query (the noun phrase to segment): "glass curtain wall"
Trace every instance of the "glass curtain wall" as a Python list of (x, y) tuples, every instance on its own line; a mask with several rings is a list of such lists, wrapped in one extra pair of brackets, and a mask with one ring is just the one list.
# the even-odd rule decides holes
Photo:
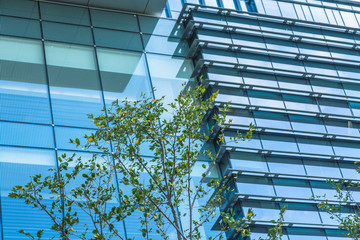
[[(52, 223), (43, 213), (24, 205), (21, 201), (6, 197), (14, 185), (23, 185), (29, 181), (29, 176), (39, 173), (46, 175), (49, 169), (57, 166), (57, 157), (64, 153), (70, 154), (75, 152), (86, 158), (87, 154), (69, 143), (69, 139), (83, 136), (96, 130), (85, 114), (100, 115), (102, 107), (108, 107), (113, 100), (127, 98), (133, 100), (139, 99), (142, 93), (148, 96), (158, 98), (166, 94), (168, 103), (180, 92), (182, 83), (189, 81), (193, 70), (192, 61), (185, 58), (188, 48), (187, 43), (181, 40), (183, 29), (175, 20), (125, 13), (27, 0), (0, 0), (0, 176), (1, 180), (0, 187), (1, 198), (0, 205), (0, 239), (27, 239), (18, 230), (22, 229), (26, 232), (36, 232), (39, 225), (49, 229)], [(140, 233), (136, 227), (138, 220), (135, 216), (126, 222), (121, 222), (117, 229), (127, 238), (137, 237)], [(46, 231), (44, 237), (50, 239), (51, 235)], [(85, 216), (81, 216), (84, 222), (89, 221)], [(49, 202), (51, 196), (45, 196)], [(154, 234), (153, 239), (159, 238)], [(153, 86), (157, 91), (153, 92)]]
[[(222, 12), (210, 7), (197, 8), (191, 5), (179, 19), (187, 27), (183, 37), (189, 41), (189, 55), (194, 61), (195, 68), (194, 75), (203, 79), (209, 86), (209, 91), (220, 91), (215, 105), (219, 107), (230, 101), (231, 110), (227, 118), (234, 120), (231, 127), (225, 134), (227, 151), (221, 160), (221, 173), (228, 178), (237, 175), (234, 187), (237, 197), (234, 203), (238, 208), (239, 216), (244, 216), (251, 207), (256, 214), (252, 238), (265, 237), (271, 220), (276, 219), (281, 207), (289, 205), (283, 220), (291, 225), (285, 226), (283, 239), (291, 240), (306, 239), (348, 239), (346, 235), (337, 229), (337, 223), (311, 199), (318, 196), (334, 199), (335, 192), (326, 179), (351, 179), (358, 182), (360, 178), (354, 162), (359, 160), (360, 118), (358, 107), (360, 101), (358, 89), (360, 85), (357, 67), (359, 63), (359, 52), (353, 50), (357, 43), (358, 33), (346, 27), (319, 21), (301, 21), (294, 16), (290, 19), (279, 18), (281, 9), (275, 7), (283, 1), (262, 1), (268, 3), (266, 15), (261, 15), (228, 10)], [(256, 127), (251, 141), (235, 143), (229, 139), (238, 131), (245, 131), (251, 121)], [(240, 239), (239, 234), (229, 232), (226, 236), (230, 239)], [(354, 208), (344, 208), (344, 214), (354, 213)], [(352, 198), (357, 201), (360, 192), (355, 191)], [(321, 1), (311, 1), (312, 5)], [(309, 5), (310, 1), (302, 1)], [(290, 11), (289, 7), (283, 7)]]

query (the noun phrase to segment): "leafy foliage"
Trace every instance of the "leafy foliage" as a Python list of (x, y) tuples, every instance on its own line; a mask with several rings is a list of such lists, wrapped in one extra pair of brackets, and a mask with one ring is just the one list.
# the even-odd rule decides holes
[[(214, 112), (214, 102), (219, 92), (211, 94), (205, 99), (206, 89), (202, 86), (196, 86), (182, 91), (175, 101), (168, 106), (163, 106), (163, 98), (157, 99), (145, 98), (135, 101), (128, 100), (116, 101), (99, 116), (88, 115), (98, 129), (94, 133), (85, 136), (85, 144), (78, 139), (70, 141), (79, 147), (92, 153), (92, 158), (86, 159), (73, 155), (69, 157), (65, 154), (60, 157), (58, 169), (51, 169), (48, 176), (35, 175), (27, 185), (14, 187), (9, 197), (24, 199), (26, 204), (44, 211), (53, 223), (51, 230), (55, 231), (57, 238), (68, 240), (72, 238), (105, 240), (106, 239), (125, 239), (117, 227), (118, 222), (126, 219), (136, 211), (141, 213), (139, 221), (139, 230), (144, 238), (149, 239), (156, 234), (164, 239), (170, 239), (169, 232), (175, 231), (177, 239), (203, 239), (201, 228), (215, 217), (221, 217), (221, 230), (215, 238), (222, 238), (224, 232), (231, 230), (241, 232), (244, 238), (250, 235), (249, 227), (254, 215), (251, 209), (242, 220), (233, 211), (217, 214), (219, 205), (224, 202), (226, 194), (233, 191), (227, 181), (209, 177), (215, 168), (220, 155), (225, 151), (226, 142), (250, 140), (254, 129), (251, 124), (249, 131), (243, 135), (239, 134), (225, 141), (225, 130), (231, 122), (226, 120), (228, 105)], [(203, 170), (199, 182), (192, 175), (199, 163), (199, 159), (206, 159), (209, 164), (202, 164)], [(280, 219), (275, 226), (268, 235), (276, 237), (282, 234)], [(36, 237), (21, 230), (20, 232), (33, 239), (40, 239), (44, 230), (39, 231)], [(79, 216), (80, 212), (92, 221), (89, 225), (84, 224)], [(162, 118), (168, 110), (172, 115), (171, 119)], [(180, 220), (188, 223), (186, 228), (180, 225)], [(43, 202), (47, 198), (52, 200), (50, 205)], [(215, 188), (217, 194), (211, 194)], [(205, 203), (197, 206), (200, 201)]]
[[(332, 184), (332, 185), (336, 191), (334, 198), (337, 200), (333, 201), (326, 199), (319, 204), (319, 207), (325, 211), (330, 214), (330, 218), (336, 220), (339, 224), (339, 229), (347, 232), (347, 236), (355, 240), (360, 240), (360, 207), (358, 203), (354, 199), (352, 195), (354, 190), (360, 188), (359, 182), (353, 182), (350, 180), (340, 180), (328, 179), (328, 182)], [(349, 212), (349, 207), (353, 211)], [(316, 198), (320, 199), (320, 195)]]

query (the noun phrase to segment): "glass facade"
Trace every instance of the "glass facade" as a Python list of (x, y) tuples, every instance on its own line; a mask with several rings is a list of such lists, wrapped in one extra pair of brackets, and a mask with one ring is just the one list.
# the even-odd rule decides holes
[[(40, 173), (44, 175), (48, 174), (48, 169), (57, 166), (56, 158), (64, 153), (70, 154), (74, 152), (86, 158), (87, 154), (68, 142), (70, 138), (82, 137), (92, 132), (95, 126), (87, 119), (87, 114), (99, 115), (102, 108), (107, 106), (117, 99), (139, 99), (142, 93), (153, 97), (152, 87), (156, 87), (158, 97), (166, 94), (168, 102), (180, 92), (182, 83), (190, 80), (193, 69), (192, 61), (185, 58), (188, 47), (186, 42), (181, 39), (183, 28), (173, 19), (160, 18), (119, 12), (28, 0), (0, 0), (0, 185), (1, 192), (0, 207), (0, 239), (28, 239), (17, 231), (21, 229), (33, 233), (38, 230), (38, 225), (50, 230), (51, 222), (45, 214), (26, 205), (21, 201), (8, 198), (8, 194), (14, 185), (25, 185), (29, 180), (29, 176)], [(135, 215), (116, 226), (126, 239), (141, 236), (137, 226), (138, 220)], [(83, 223), (90, 223), (86, 216), (81, 216)], [(45, 231), (44, 239), (49, 239), (52, 235)], [(153, 239), (160, 238), (154, 234)], [(143, 154), (152, 154), (148, 151)]]
[[(250, 123), (254, 123), (257, 128), (251, 141), (227, 145), (218, 174), (214, 172), (212, 177), (236, 175), (234, 202), (240, 215), (252, 206), (256, 214), (255, 224), (252, 228), (252, 239), (266, 235), (267, 230), (283, 206), (288, 205), (284, 221), (284, 240), (316, 239), (338, 240), (347, 238), (337, 228), (336, 223), (309, 198), (316, 196), (333, 197), (334, 191), (326, 181), (327, 178), (360, 180), (353, 162), (359, 161), (360, 121), (359, 45), (360, 4), (335, 1), (303, 0), (168, 0), (161, 18), (129, 13), (29, 0), (0, 0), (0, 239), (27, 239), (16, 231), (23, 229), (27, 232), (35, 232), (38, 226), (50, 227), (51, 223), (45, 215), (7, 196), (13, 186), (27, 183), (30, 175), (38, 173), (48, 174), (47, 169), (57, 166), (57, 155), (74, 152), (86, 156), (86, 153), (68, 143), (70, 138), (76, 138), (95, 130), (86, 115), (90, 113), (96, 115), (116, 99), (139, 99), (142, 93), (158, 98), (165, 95), (168, 103), (179, 93), (183, 82), (197, 80), (201, 75), (211, 91), (221, 90), (215, 104), (220, 107), (230, 100), (232, 109), (228, 117), (234, 123), (226, 133), (227, 140), (238, 130), (245, 131)], [(141, 236), (136, 227), (137, 217), (133, 216), (118, 226), (126, 238)], [(231, 232), (226, 236), (230, 239), (240, 239), (236, 234)], [(214, 234), (207, 225), (203, 230), (208, 236)], [(353, 192), (355, 202), (360, 196), (360, 192)], [(345, 210), (349, 213), (355, 211), (349, 207)], [(194, 171), (194, 178), (201, 178)]]
[[(212, 92), (219, 91), (219, 96), (216, 100), (216, 105), (221, 108), (226, 102), (231, 101), (231, 110), (228, 118), (233, 120), (232, 126), (226, 131), (227, 149), (221, 159), (221, 174), (229, 179), (237, 175), (234, 193), (222, 208), (226, 211), (231, 206), (235, 206), (240, 216), (244, 216), (251, 207), (256, 214), (252, 229), (252, 240), (266, 235), (272, 220), (276, 219), (281, 208), (287, 204), (288, 208), (284, 217), (284, 235), (282, 239), (290, 240), (307, 239), (348, 239), (345, 233), (337, 230), (337, 222), (317, 206), (318, 202), (312, 199), (316, 197), (334, 199), (335, 192), (326, 179), (351, 179), (358, 183), (359, 177), (354, 162), (359, 160), (359, 116), (358, 108), (359, 94), (354, 94), (360, 86), (358, 66), (359, 53), (357, 49), (358, 30), (356, 10), (357, 4), (339, 4), (326, 1), (255, 0), (257, 13), (253, 13), (234, 9), (219, 9), (208, 5), (200, 7), (191, 4), (185, 5), (178, 19), (185, 27), (184, 38), (188, 40), (190, 48), (187, 56), (193, 59), (195, 67), (193, 77), (202, 77)], [(245, 131), (250, 121), (256, 125), (252, 141), (247, 142), (234, 143), (229, 140), (239, 130)], [(234, 232), (228, 232), (227, 239), (241, 239), (241, 234)], [(330, 22), (329, 14), (338, 15), (344, 22)], [(301, 18), (298, 11), (305, 11), (313, 18)], [(344, 208), (344, 215), (356, 212), (353, 207)], [(358, 192), (354, 191), (353, 198), (357, 202)], [(345, 21), (353, 21), (347, 25)]]

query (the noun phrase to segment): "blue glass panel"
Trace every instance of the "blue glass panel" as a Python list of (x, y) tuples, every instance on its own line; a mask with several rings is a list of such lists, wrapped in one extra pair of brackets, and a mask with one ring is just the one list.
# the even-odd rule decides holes
[(220, 61), (229, 63), (233, 63), (237, 64), (238, 62), (234, 52), (225, 52), (220, 50), (212, 49), (204, 48), (206, 49), (202, 49), (202, 56), (204, 59), (211, 60)]
[(355, 43), (354, 36), (353, 34), (349, 34), (344, 32), (336, 31), (332, 31), (323, 29), (323, 31), (325, 39), (333, 40), (353, 44)]
[(5, 122), (0, 122), (0, 144), (9, 145), (24, 146), (39, 147), (54, 148), (54, 141), (53, 134), (51, 126), (38, 125), (28, 124), (15, 123)]
[(333, 141), (333, 147), (336, 154), (337, 155), (344, 156), (359, 157), (360, 155), (360, 150), (357, 143), (347, 142)]
[(302, 116), (293, 115), (289, 115), (290, 120), (294, 130), (301, 131), (306, 131), (320, 133), (326, 133), (326, 130), (321, 120), (321, 119), (316, 118), (312, 117)]
[(301, 180), (281, 179), (274, 178), (273, 181), (272, 179), (274, 185), (277, 196), (282, 197), (288, 197), (301, 198), (308, 199), (312, 196), (312, 192), (310, 186), (307, 181)]
[(253, 219), (257, 220), (261, 220), (270, 221), (274, 219), (276, 219), (279, 214), (279, 205), (275, 203), (271, 202), (261, 201), (243, 201), (241, 204), (244, 212), (247, 213), (249, 208), (252, 208), (254, 212), (255, 218)]
[(360, 103), (358, 102), (349, 102), (349, 104), (352, 110), (354, 116), (359, 117), (360, 115)]
[(40, 5), (41, 12), (41, 16), (43, 20), (48, 20), (67, 23), (71, 23), (85, 25), (90, 25), (89, 15), (88, 10), (87, 8), (82, 8), (64, 5), (57, 4), (53, 4), (41, 2)]
[(350, 12), (342, 11), (340, 11), (341, 16), (342, 14), (342, 19), (344, 20), (345, 26), (349, 27), (358, 28), (359, 28), (359, 25), (354, 13)]
[(287, 40), (282, 40), (269, 38), (265, 38), (266, 45), (267, 49), (282, 51), (298, 53), (299, 51), (297, 44), (293, 42), (291, 42)]
[(86, 115), (91, 113), (96, 116), (101, 114), (101, 110), (103, 107), (102, 98), (100, 90), (100, 84), (96, 68), (95, 57), (93, 48), (84, 47), (67, 44), (51, 43), (47, 42), (45, 45), (51, 94), (54, 123), (60, 125), (87, 127), (92, 127), (93, 125)]
[(87, 140), (83, 138), (85, 134), (89, 135), (94, 132), (95, 132), (95, 130), (87, 129), (76, 128), (64, 127), (55, 127), (55, 134), (57, 146), (58, 149), (65, 150), (80, 150), (82, 149), (76, 147), (76, 144), (70, 143), (70, 139), (80, 138), (79, 139), (81, 143), (81, 144), (85, 144)]
[(305, 175), (305, 170), (301, 159), (290, 157), (271, 157), (267, 156), (266, 158), (269, 166), (270, 172), (275, 173), (294, 174)]
[(176, 11), (180, 12), (182, 8), (182, 5), (181, 0), (168, 0), (168, 3), (171, 11)]
[(282, 2), (278, 2), (281, 13), (283, 17), (290, 18), (296, 18), (296, 16), (297, 16), (294, 8), (294, 4), (292, 3)]
[(311, 204), (288, 203), (280, 203), (281, 208), (285, 205), (289, 206), (288, 207), (285, 213), (284, 217), (284, 221), (306, 223), (321, 223), (320, 217), (316, 206)]
[(310, 181), (310, 185), (311, 185), (314, 196), (324, 199), (335, 200), (336, 198), (335, 196), (337, 193), (332, 184), (327, 182), (314, 181)]
[(225, 103), (230, 102), (234, 104), (243, 104), (248, 105), (249, 103), (248, 99), (244, 91), (239, 90), (234, 88), (226, 88), (222, 89), (219, 89), (219, 93), (216, 99), (217, 102), (221, 102)]
[[(323, 230), (317, 229), (298, 228), (287, 228), (288, 235), (290, 240), (303, 240), (307, 239), (318, 240), (327, 240), (326, 236), (324, 234)], [(300, 215), (302, 214), (300, 213), (299, 213)]]
[(357, 68), (355, 67), (351, 67), (339, 65), (337, 65), (337, 69), (340, 77), (351, 78), (359, 79), (360, 78), (360, 74)]
[(241, 176), (236, 179), (236, 185), (239, 193), (244, 194), (258, 195), (267, 196), (275, 196), (275, 194), (273, 186), (269, 179), (262, 177), (245, 177)]
[(305, 70), (303, 65), (301, 61), (294, 60), (290, 59), (271, 56), (270, 58), (273, 64), (273, 67), (279, 69), (286, 69), (292, 71), (304, 72)]
[(344, 178), (349, 179), (360, 179), (360, 175), (359, 172), (357, 172), (359, 166), (353, 162), (340, 162), (339, 165)]
[[(215, 42), (218, 42), (231, 44), (233, 43), (231, 38), (229, 33), (220, 32), (216, 31), (203, 29), (199, 29), (196, 33), (198, 39), (203, 40)], [(235, 42), (234, 43), (235, 44), (239, 44), (241, 43)]]
[(249, 153), (233, 152), (235, 153), (230, 153), (230, 163), (232, 168), (242, 170), (254, 171), (267, 172), (268, 170), (267, 165), (265, 159), (261, 157), (261, 155)]
[(260, 106), (264, 106), (274, 108), (284, 108), (284, 104), (283, 102), (280, 94), (267, 92), (248, 91), (248, 95), (250, 99), (251, 105)]
[(296, 96), (284, 94), (283, 97), (285, 104), (288, 109), (297, 110), (307, 111), (314, 112), (319, 112), (318, 106), (313, 98), (300, 96)]
[(222, 0), (222, 1), (224, 8), (235, 9), (236, 9), (234, 2), (234, 0)]
[(218, 5), (217, 0), (203, 0), (205, 1), (205, 5), (207, 6), (211, 6), (218, 7)]
[(314, 20), (315, 22), (328, 23), (328, 19), (325, 12), (323, 8), (318, 7), (310, 6), (310, 11), (311, 11), (314, 18)]
[(335, 66), (327, 64), (319, 63), (315, 62), (305, 61), (304, 63), (306, 71), (310, 73), (314, 73), (315, 74), (320, 73), (326, 75), (337, 77), (338, 76), (336, 70), (335, 71)]
[(262, 86), (274, 87), (278, 87), (277, 82), (275, 76), (269, 74), (265, 74), (248, 72), (243, 72), (242, 75), (245, 83), (248, 84)]
[[(177, 57), (165, 56), (153, 54), (147, 54), (147, 57), (149, 69), (153, 87), (156, 89), (155, 93), (155, 97), (158, 98), (165, 96), (165, 104), (170, 103), (179, 94), (182, 89), (182, 83), (189, 81), (193, 70), (192, 61)], [(163, 70), (166, 69), (166, 71)]]
[(281, 16), (280, 10), (278, 4), (278, 2), (277, 1), (273, 1), (263, 0), (263, 4), (266, 14), (271, 15), (277, 16)]
[(281, 76), (277, 76), (277, 79), (280, 87), (282, 88), (295, 90), (312, 91), (312, 89), (310, 85), (308, 80), (306, 79), (297, 78)]
[(41, 38), (40, 27), (39, 21), (27, 19), (15, 18), (11, 17), (1, 16), (0, 19), (1, 24), (0, 25), (0, 33), (6, 35), (35, 38)]
[(319, 176), (327, 178), (336, 177), (340, 178), (341, 174), (338, 166), (336, 162), (328, 162), (316, 160), (304, 160), (304, 164), (308, 175), (313, 176)]
[[(39, 150), (20, 148), (0, 147), (0, 176), (1, 198), (1, 202), (3, 226), (3, 233), (5, 239), (27, 239), (21, 234), (16, 231), (22, 229), (26, 232), (35, 233), (39, 230), (38, 226), (41, 226), (45, 229), (50, 229), (52, 223), (48, 216), (42, 211), (40, 211), (24, 204), (23, 200), (11, 199), (7, 197), (11, 189), (16, 185), (23, 185), (29, 182), (29, 177), (40, 173), (44, 176), (49, 175), (48, 169), (55, 167), (55, 156), (54, 151), (46, 150)], [(49, 195), (43, 194), (45, 203), (50, 205)], [(44, 238), (50, 238), (49, 231), (45, 231)]]
[(348, 105), (345, 101), (341, 101), (326, 99), (319, 99), (318, 101), (320, 108), (323, 113), (335, 114), (348, 115), (352, 115), (350, 109)]
[(353, 121), (339, 121), (335, 120), (325, 119), (324, 122), (325, 120), (326, 127), (329, 133), (332, 134), (346, 135), (353, 136), (359, 136), (359, 128), (357, 124), (352, 122)]
[(322, 30), (318, 29), (301, 26), (297, 25), (295, 25), (291, 26), (291, 27), (293, 31), (293, 35), (294, 34), (298, 36), (308, 37), (315, 38), (324, 39), (324, 36)]
[(158, 53), (170, 55), (181, 56), (186, 57), (188, 50), (188, 44), (185, 42), (177, 38), (167, 37), (143, 34), (143, 38), (145, 50), (147, 52)]
[(144, 54), (127, 51), (106, 49), (98, 48), (97, 52), (102, 83), (104, 94), (105, 102), (107, 106), (117, 99), (122, 100), (126, 98), (133, 100), (140, 99), (142, 92), (148, 96), (149, 96), (151, 92), (150, 82), (147, 74), (144, 56)]
[(261, 137), (261, 141), (263, 145), (264, 149), (270, 150), (287, 151), (294, 152), (298, 152), (298, 149), (294, 138), (293, 137), (289, 137), (272, 135), (262, 135)]
[(330, 144), (327, 140), (320, 140), (303, 137), (297, 137), (297, 141), (300, 149), (300, 152), (307, 153), (319, 154), (330, 155), (334, 155), (334, 153)]
[(0, 14), (22, 17), (27, 18), (37, 18), (39, 17), (38, 8), (37, 2), (25, 0), (19, 0), (15, 1), (0, 1)]
[(262, 48), (266, 48), (266, 46), (263, 38), (258, 36), (254, 36), (242, 34), (231, 34), (231, 38), (233, 42), (233, 44), (235, 44), (246, 47), (248, 46)]
[(318, 56), (329, 57), (330, 59), (331, 55), (330, 54), (327, 46), (313, 45), (315, 44), (305, 43), (297, 43), (297, 44), (299, 48), (300, 53), (312, 55)]
[(255, 53), (237, 53), (236, 56), (238, 60), (238, 63), (248, 65), (256, 66), (260, 66), (270, 68), (272, 67), (271, 63), (269, 60), (268, 56), (253, 54)]
[(234, 137), (236, 134), (236, 132), (232, 132), (229, 131), (225, 132), (225, 141), (228, 145), (235, 146), (243, 148), (249, 148), (262, 149), (261, 143), (258, 135), (257, 134), (253, 134), (253, 136), (251, 140), (249, 141), (241, 141), (237, 143), (233, 142), (230, 141), (230, 137)]
[(52, 40), (62, 42), (75, 43), (82, 44), (91, 45), (95, 44), (93, 42), (91, 30), (89, 27), (87, 27), (72, 25), (57, 23), (47, 22), (43, 22), (43, 27), (44, 39), (47, 40)]
[(139, 30), (138, 24), (137, 20), (136, 15), (131, 14), (127, 14), (115, 12), (107, 11), (103, 11), (92, 9), (90, 9), (92, 24), (94, 27), (108, 28), (120, 30), (138, 32)]
[[(234, 71), (232, 70), (226, 69), (219, 67), (210, 67), (207, 69), (207, 73), (208, 79), (213, 80), (215, 80), (223, 82), (234, 83), (239, 83), (237, 84), (243, 83), (242, 77), (238, 71)], [(222, 84), (225, 86), (232, 86), (234, 85)], [(219, 82), (219, 86), (222, 86), (221, 82), (220, 84)]]
[(343, 86), (346, 93), (346, 95), (354, 97), (356, 97), (360, 96), (360, 84), (355, 83), (351, 83), (343, 82)]
[(248, 111), (244, 110), (237, 110), (236, 112), (232, 112), (227, 114), (227, 120), (232, 120), (232, 124), (244, 125), (247, 126), (251, 123), (255, 124), (254, 123), (254, 119)]
[(140, 34), (136, 33), (126, 32), (113, 30), (94, 28), (94, 36), (96, 45), (99, 46), (115, 48), (130, 50), (142, 51), (143, 49), (140, 37)]
[(355, 51), (348, 49), (339, 48), (333, 47), (329, 47), (329, 49), (331, 53), (332, 57), (336, 58), (349, 59), (356, 61), (360, 61), (360, 54), (356, 51)]
[(153, 34), (158, 35), (176, 37), (181, 37), (184, 31), (182, 26), (176, 23), (176, 20), (168, 19), (163, 19), (155, 18), (144, 16), (139, 16), (139, 17), (141, 32), (149, 34)]
[(256, 121), (257, 126), (274, 128), (287, 129), (291, 129), (291, 126), (289, 120), (287, 116), (282, 114), (265, 112), (254, 112), (254, 116)]
[(338, 82), (334, 82), (323, 80), (315, 79), (311, 79), (310, 81), (313, 88), (315, 92), (326, 93), (340, 95), (345, 95), (342, 85)]
[[(232, 16), (226, 16), (226, 20), (228, 24), (228, 25), (235, 26), (241, 28), (253, 30), (254, 29), (260, 29), (258, 20), (254, 19), (250, 19), (239, 16), (234, 17)], [(238, 35), (242, 35), (244, 33), (242, 33), (243, 31), (240, 30)], [(246, 31), (243, 32), (246, 34)]]
[(50, 106), (48, 98), (48, 94), (43, 55), (42, 45), (40, 41), (36, 41), (16, 38), (4, 37), (0, 37), (0, 47), (1, 51), (0, 60), (0, 119), (5, 120), (41, 123), (51, 123)]

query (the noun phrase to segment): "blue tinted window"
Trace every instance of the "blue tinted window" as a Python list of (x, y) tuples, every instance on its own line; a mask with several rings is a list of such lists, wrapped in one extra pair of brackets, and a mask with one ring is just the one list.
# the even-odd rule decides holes
[(35, 38), (41, 38), (40, 27), (39, 21), (34, 20), (17, 18), (2, 16), (0, 16), (0, 33), (6, 35)]
[(136, 15), (131, 14), (127, 14), (115, 12), (107, 11), (103, 11), (92, 9), (90, 9), (92, 24), (96, 27), (108, 28), (120, 30), (138, 32), (139, 30)]
[(0, 144), (20, 146), (43, 147), (50, 148), (54, 148), (54, 142), (52, 128), (51, 126), (47, 126), (30, 124), (15, 123), (5, 122), (0, 122)]
[(104, 92), (105, 103), (108, 105), (117, 99), (124, 100), (126, 97), (131, 100), (140, 99), (142, 93), (150, 97), (151, 92), (150, 81), (146, 69), (144, 53), (139, 53), (127, 51), (98, 48), (97, 52), (98, 56), (99, 68)]
[(181, 25), (177, 24), (175, 20), (167, 19), (162, 19), (143, 16), (139, 16), (139, 17), (141, 32), (149, 34), (153, 34), (165, 36), (177, 37), (181, 37), (183, 33), (183, 28)]
[(52, 100), (52, 104), (54, 123), (60, 125), (88, 127), (92, 127), (93, 125), (88, 118), (86, 114), (100, 115), (100, 110), (104, 107), (100, 90), (100, 83), (96, 67), (94, 49), (90, 48), (67, 44), (51, 43), (47, 42), (45, 45), (50, 86), (50, 92)]
[(48, 20), (62, 22), (67, 23), (71, 23), (85, 25), (90, 25), (89, 15), (88, 10), (87, 8), (82, 8), (76, 7), (57, 4), (43, 3), (42, 1), (40, 4), (41, 14), (41, 16), (43, 20)]
[(334, 153), (330, 144), (327, 140), (321, 140), (313, 139), (302, 137), (297, 137), (297, 141), (301, 152), (306, 153), (320, 154), (329, 155), (334, 155)]
[(16, 38), (4, 37), (0, 37), (0, 47), (1, 51), (0, 58), (0, 119), (5, 120), (41, 123), (51, 123), (50, 107), (48, 95), (47, 85), (43, 55), (42, 45), (40, 41), (36, 41)]
[(91, 30), (89, 27), (78, 26), (74, 25), (63, 24), (59, 23), (43, 22), (43, 27), (44, 39), (47, 40), (51, 40), (63, 42), (83, 44), (89, 45), (93, 45), (94, 43), (93, 42)]
[(188, 44), (185, 42), (177, 38), (166, 37), (151, 35), (143, 34), (143, 38), (145, 50), (147, 52), (158, 53), (170, 55), (181, 56), (186, 57), (188, 50)]
[(104, 29), (94, 28), (95, 45), (99, 46), (124, 49), (129, 50), (133, 50), (142, 51), (143, 48), (141, 43), (140, 34), (136, 33), (127, 32), (119, 31)]
[[(50, 173), (47, 169), (55, 167), (55, 155), (54, 151), (46, 150), (40, 150), (21, 148), (0, 147), (0, 176), (1, 198), (1, 205), (3, 225), (3, 230), (4, 238), (9, 239), (20, 239), (23, 235), (17, 232), (21, 229), (36, 235), (38, 229), (33, 226), (41, 226), (45, 229), (50, 229), (52, 224), (45, 212), (32, 208), (19, 199), (10, 199), (8, 195), (11, 189), (16, 185), (24, 185), (28, 183), (30, 179), (29, 177), (39, 173), (45, 176)], [(43, 194), (45, 204), (52, 204), (48, 194)], [(44, 236), (46, 238), (50, 238), (47, 230)]]
[(298, 152), (298, 149), (294, 138), (292, 137), (279, 136), (269, 135), (262, 135), (261, 137), (261, 141), (263, 145), (264, 149), (270, 150), (287, 151), (294, 152)]
[(16, 1), (0, 1), (0, 14), (22, 17), (27, 18), (37, 18), (39, 17), (38, 8), (38, 3), (34, 1), (22, 0), (18, 0)]

